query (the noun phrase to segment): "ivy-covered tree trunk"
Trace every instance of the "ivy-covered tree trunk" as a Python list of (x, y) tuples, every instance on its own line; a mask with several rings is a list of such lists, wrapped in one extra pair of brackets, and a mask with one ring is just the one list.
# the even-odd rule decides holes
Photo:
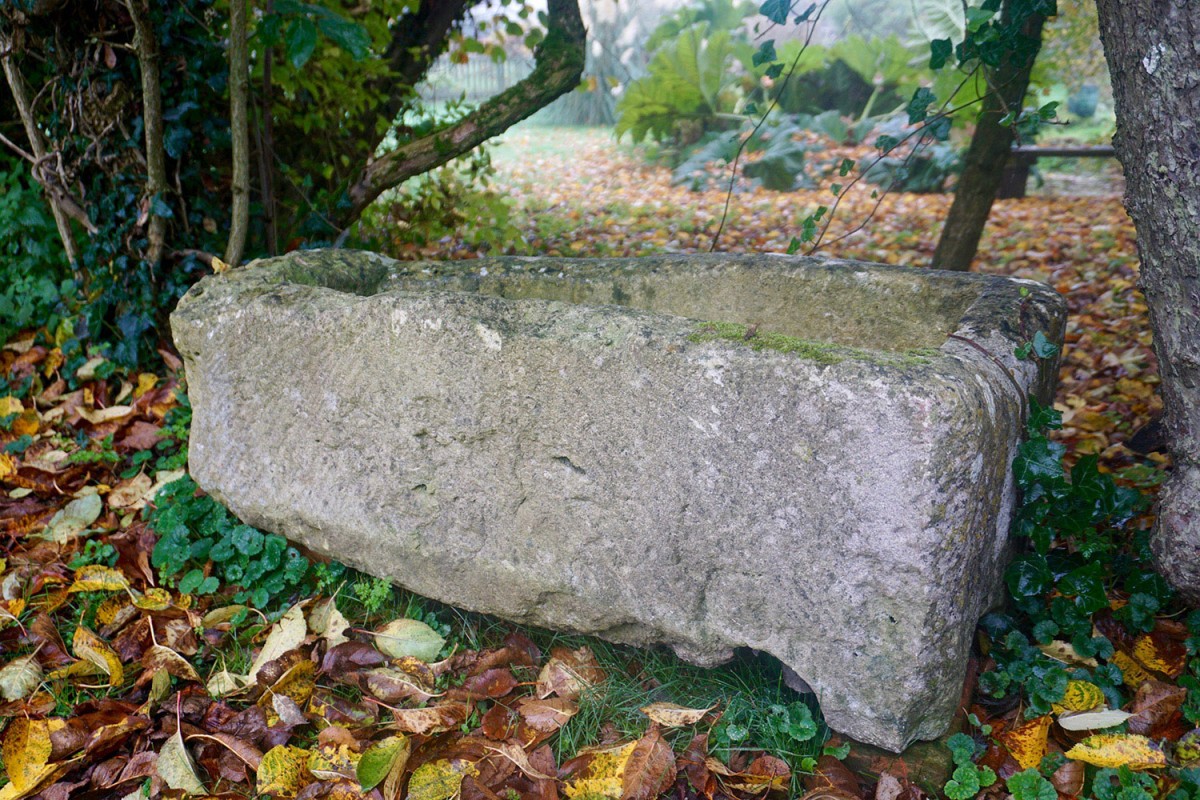
[(1161, 571), (1194, 603), (1200, 603), (1200, 3), (1162, 0), (1097, 0), (1101, 37), (1112, 78), (1117, 123), (1116, 150), (1124, 169), (1127, 186), (1125, 204), (1136, 226), (1142, 288), (1146, 296), (1160, 369), (1166, 433), (1174, 462), (1173, 471), (1160, 496), (1157, 530), (1151, 544)]
[[(1029, 84), (1032, 68), (1041, 44), (1042, 31), (1046, 18), (1041, 13), (1029, 13), (1020, 7), (1031, 5), (1027, 0), (1004, 0), (1001, 15), (1006, 24), (1020, 25), (1016, 45), (1005, 54), (995, 68), (988, 70), (989, 91), (984, 98), (974, 134), (964, 161), (964, 167), (932, 261), (932, 266), (941, 269), (964, 271), (969, 270), (1001, 182), (1014, 140), (1014, 128), (999, 123), (1008, 113), (1020, 111)], [(1026, 13), (1023, 23), (1017, 16)]]

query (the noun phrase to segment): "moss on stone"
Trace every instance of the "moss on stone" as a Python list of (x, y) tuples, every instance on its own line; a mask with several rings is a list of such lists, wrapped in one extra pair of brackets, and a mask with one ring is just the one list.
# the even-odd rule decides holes
[(794, 337), (767, 331), (760, 331), (744, 324), (728, 322), (705, 322), (700, 325), (699, 329), (688, 337), (689, 341), (697, 343), (717, 341), (729, 341), (747, 346), (756, 351), (769, 350), (792, 354), (823, 365), (833, 365), (849, 359), (858, 360), (898, 367), (907, 367), (927, 364), (937, 352), (936, 348), (919, 348), (898, 353), (874, 351)]

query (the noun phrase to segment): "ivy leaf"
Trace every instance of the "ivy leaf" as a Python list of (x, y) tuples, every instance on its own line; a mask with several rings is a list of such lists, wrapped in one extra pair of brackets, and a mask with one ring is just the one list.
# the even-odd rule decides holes
[(767, 40), (762, 42), (758, 50), (752, 55), (752, 62), (755, 67), (776, 61), (777, 57), (774, 40)]
[(937, 70), (943, 68), (953, 53), (953, 44), (949, 38), (931, 40), (930, 44), (931, 54), (929, 65), (931, 69)]
[(781, 25), (786, 24), (787, 16), (791, 6), (790, 0), (765, 0), (759, 8), (759, 13), (768, 18), (771, 22)]
[(937, 98), (935, 94), (927, 87), (920, 87), (915, 91), (906, 108), (909, 124), (915, 124), (921, 122), (926, 118), (929, 106), (936, 102)]

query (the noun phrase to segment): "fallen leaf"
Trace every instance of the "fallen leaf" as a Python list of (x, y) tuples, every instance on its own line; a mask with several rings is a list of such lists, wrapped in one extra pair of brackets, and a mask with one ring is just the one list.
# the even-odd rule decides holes
[(79, 415), (94, 425), (98, 425), (127, 417), (133, 412), (133, 407), (125, 405), (116, 405), (101, 409), (95, 409), (79, 408)]
[(1097, 734), (1089, 737), (1076, 744), (1065, 754), (1067, 758), (1085, 762), (1099, 767), (1114, 768), (1126, 766), (1134, 770), (1152, 769), (1166, 766), (1165, 755), (1160, 747), (1145, 736), (1134, 734)]
[(1100, 688), (1089, 682), (1080, 680), (1069, 680), (1062, 700), (1053, 706), (1055, 712), (1070, 711), (1086, 711), (1097, 708), (1105, 703), (1105, 697)]
[[(394, 735), (373, 744), (363, 752), (356, 768), (356, 776), (365, 792), (383, 783), (395, 774), (403, 775), (411, 750), (411, 741), (405, 735)], [(385, 797), (394, 796), (385, 789)]]
[(338, 609), (335, 602), (335, 598), (331, 597), (318, 605), (309, 616), (308, 622), (310, 630), (324, 638), (329, 648), (345, 643), (348, 639), (343, 632), (350, 627), (350, 623)]
[(1057, 722), (1060, 727), (1069, 731), (1096, 730), (1117, 726), (1127, 720), (1133, 715), (1121, 710), (1111, 710), (1104, 706), (1087, 711), (1065, 712), (1057, 716)]
[(13, 701), (26, 698), (32, 694), (42, 682), (44, 675), (43, 668), (37, 660), (35, 654), (30, 654), (12, 660), (0, 670), (0, 694), (6, 701)]
[(103, 509), (103, 503), (99, 495), (91, 494), (72, 501), (54, 515), (42, 533), (42, 537), (59, 544), (63, 544), (80, 535), (98, 519)]
[(576, 699), (586, 689), (605, 680), (606, 676), (589, 648), (584, 647), (574, 651), (563, 648), (556, 648), (551, 651), (551, 657), (542, 669), (537, 680), (536, 689), (537, 696), (542, 699), (555, 695), (567, 699)]
[[(343, 743), (324, 742), (319, 744), (310, 751), (307, 766), (310, 773), (318, 780), (334, 780), (338, 778), (356, 779), (356, 768), (361, 755), (352, 750), (349, 744)], [(332, 730), (342, 730), (336, 728)]]
[(211, 675), (206, 685), (206, 691), (213, 697), (218, 698), (239, 693), (254, 685), (248, 676), (239, 675), (226, 670), (222, 670)]
[(388, 623), (374, 633), (377, 649), (393, 658), (412, 657), (427, 663), (435, 661), (445, 641), (437, 632), (424, 623), (411, 619), (398, 619)]
[(299, 647), (307, 633), (307, 625), (303, 613), (303, 607), (307, 601), (301, 601), (290, 608), (273, 626), (262, 648), (252, 664), (248, 677), (251, 682), (255, 681), (259, 673), (266, 664), (277, 659), (284, 654)]
[(696, 724), (710, 711), (715, 708), (715, 704), (703, 709), (694, 709), (667, 702), (657, 702), (639, 709), (655, 722), (666, 727), (684, 727)]
[(423, 735), (454, 730), (462, 726), (470, 714), (471, 708), (468, 704), (460, 702), (451, 702), (422, 708), (396, 709), (392, 711), (395, 727), (406, 734)]
[(513, 742), (505, 742), (497, 746), (487, 748), (498, 753), (510, 761), (527, 776), (536, 780), (550, 780), (554, 778), (537, 770), (530, 764), (528, 755), (525, 750)]
[(187, 750), (182, 737), (182, 729), (177, 726), (175, 733), (160, 748), (156, 765), (157, 773), (171, 789), (180, 790), (188, 794), (204, 794), (204, 787), (197, 773), (196, 766)]
[(1001, 733), (997, 738), (1023, 769), (1037, 768), (1047, 751), (1048, 732), (1053, 719), (1048, 715), (1043, 715)]
[(459, 759), (440, 759), (422, 765), (415, 770), (409, 779), (407, 796), (407, 800), (451, 800), (459, 795), (464, 777), (478, 775), (478, 770), (472, 763)]
[(1152, 679), (1144, 682), (1138, 689), (1130, 708), (1132, 716), (1129, 720), (1129, 732), (1138, 734), (1154, 736), (1155, 732), (1169, 725), (1177, 715), (1187, 697), (1187, 690), (1180, 686), (1162, 681)]
[(156, 644), (151, 646), (144, 654), (141, 661), (142, 665), (147, 671), (154, 672), (161, 669), (170, 675), (183, 680), (202, 683), (200, 676), (190, 662), (171, 649)]
[(103, 565), (94, 564), (84, 566), (76, 570), (73, 583), (68, 589), (68, 593), (102, 591), (128, 591), (130, 587), (128, 580), (120, 571)]
[(262, 795), (270, 795), (286, 798), (295, 797), (298, 791), (312, 779), (307, 769), (309, 752), (297, 746), (279, 745), (267, 751), (263, 756), (256, 773), (256, 793)]
[(93, 633), (82, 626), (77, 626), (73, 638), (72, 647), (77, 657), (93, 664), (109, 677), (110, 685), (114, 687), (120, 686), (124, 680), (124, 672), (120, 659), (111, 647)]

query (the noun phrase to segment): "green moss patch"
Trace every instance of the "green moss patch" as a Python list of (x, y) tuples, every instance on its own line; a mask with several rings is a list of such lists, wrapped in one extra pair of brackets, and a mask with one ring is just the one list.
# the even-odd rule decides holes
[(770, 350), (793, 354), (822, 365), (833, 365), (848, 359), (859, 360), (899, 367), (915, 366), (930, 363), (930, 358), (938, 352), (933, 348), (923, 348), (897, 353), (890, 353), (867, 350), (789, 336), (768, 331), (759, 331), (756, 326), (727, 322), (706, 322), (700, 325), (699, 329), (688, 337), (689, 341), (699, 343), (722, 340), (736, 343), (749, 347), (755, 351)]

